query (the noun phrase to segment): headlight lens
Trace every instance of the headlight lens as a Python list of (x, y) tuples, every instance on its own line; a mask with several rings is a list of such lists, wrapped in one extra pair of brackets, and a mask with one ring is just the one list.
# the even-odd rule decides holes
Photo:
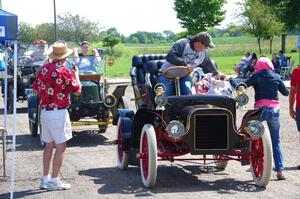
[(116, 102), (116, 100), (115, 96), (111, 95), (106, 95), (104, 99), (104, 104), (105, 106), (110, 108), (111, 107), (115, 106)]
[(265, 130), (264, 125), (259, 121), (250, 121), (248, 125), (247, 132), (253, 140), (254, 139), (259, 139), (263, 134)]
[(247, 104), (249, 101), (249, 97), (245, 94), (241, 94), (237, 96), (236, 99), (237, 102), (239, 106), (243, 106)]
[(184, 125), (180, 122), (176, 120), (174, 120), (170, 122), (167, 127), (167, 131), (170, 136), (176, 138), (178, 138), (184, 135), (185, 133), (185, 129)]
[(159, 106), (162, 107), (160, 106), (165, 106), (167, 103), (167, 97), (164, 95), (158, 95), (160, 96), (156, 96), (154, 100), (158, 107)]

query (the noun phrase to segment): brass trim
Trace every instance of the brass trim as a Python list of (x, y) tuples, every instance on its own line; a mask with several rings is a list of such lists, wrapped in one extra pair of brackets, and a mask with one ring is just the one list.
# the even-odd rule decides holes
[(108, 125), (113, 123), (110, 121), (105, 122), (101, 122), (97, 121), (98, 122), (92, 121), (79, 121), (75, 122), (71, 122), (71, 126), (80, 126), (95, 125), (103, 125), (107, 124)]
[[(114, 107), (116, 105), (117, 101), (115, 96), (110, 94), (108, 95), (106, 95), (103, 100), (104, 105), (109, 108)], [(112, 105), (108, 105), (106, 102), (106, 98), (109, 98), (107, 97), (112, 97), (114, 100), (114, 104)]]
[[(211, 109), (218, 110), (223, 110), (229, 112), (232, 118), (234, 118), (233, 115), (233, 113), (229, 110), (224, 108), (209, 106), (209, 108), (198, 108), (190, 112), (187, 117), (187, 121), (186, 134), (189, 131), (190, 127), (190, 121), (191, 115), (195, 112), (199, 110), (213, 110)], [(236, 133), (240, 135), (237, 130), (236, 128), (235, 130), (235, 124), (234, 122), (236, 121), (232, 120), (232, 125), (233, 129), (235, 132)]]

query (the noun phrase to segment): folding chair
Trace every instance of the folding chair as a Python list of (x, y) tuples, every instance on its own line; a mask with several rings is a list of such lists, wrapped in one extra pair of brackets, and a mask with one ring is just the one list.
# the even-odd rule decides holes
[(295, 63), (295, 60), (293, 60), (289, 65), (285, 67), (281, 67), (280, 70), (280, 76), (282, 80), (288, 80), (290, 79), (290, 75), (292, 70)]

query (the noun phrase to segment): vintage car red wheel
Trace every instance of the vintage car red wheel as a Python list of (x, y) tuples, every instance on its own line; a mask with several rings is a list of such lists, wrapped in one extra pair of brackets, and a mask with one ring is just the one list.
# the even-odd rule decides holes
[(217, 168), (220, 169), (224, 169), (226, 168), (228, 164), (228, 160), (227, 160), (220, 154), (216, 154), (218, 155), (213, 155), (213, 156), (215, 160), (215, 162), (214, 162)]
[(128, 168), (128, 163), (129, 155), (128, 153), (123, 151), (122, 144), (122, 133), (121, 118), (119, 118), (117, 126), (117, 138), (116, 153), (117, 165), (120, 169), (124, 170)]
[(257, 186), (261, 187), (265, 187), (269, 182), (271, 174), (272, 166), (272, 152), (270, 136), (269, 129), (266, 123), (267, 122), (263, 122), (264, 128), (265, 129), (264, 134), (260, 138), (255, 140), (251, 140), (250, 150), (252, 155), (250, 163), (253, 179)]
[(151, 124), (145, 124), (142, 130), (140, 142), (140, 165), (142, 180), (145, 187), (152, 187), (155, 185), (157, 174), (157, 149), (156, 134), (154, 128)]

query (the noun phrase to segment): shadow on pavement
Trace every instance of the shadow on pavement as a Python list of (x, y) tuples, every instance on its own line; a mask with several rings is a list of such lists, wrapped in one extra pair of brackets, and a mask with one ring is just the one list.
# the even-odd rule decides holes
[[(77, 132), (73, 133), (73, 138), (67, 142), (68, 147), (78, 147), (76, 146), (83, 147), (94, 147), (100, 145), (104, 145), (107, 138), (100, 134), (96, 131), (80, 131), (82, 132)], [(16, 138), (16, 150), (19, 151), (30, 151), (43, 150), (43, 147), (40, 141), (40, 139), (39, 135), (35, 137), (33, 137), (29, 134), (25, 135), (17, 135)], [(10, 147), (12, 144), (12, 136), (7, 136), (7, 141), (8, 151), (10, 151)]]
[[(37, 196), (37, 195), (45, 192), (44, 190), (36, 189), (32, 190), (18, 191), (15, 191), (13, 197), (16, 198), (23, 198), (31, 196)], [(0, 194), (0, 198), (2, 199), (6, 199), (10, 198), (10, 193), (3, 193), (5, 194)]]
[(104, 145), (106, 140), (109, 140), (102, 134), (98, 133), (98, 131), (73, 131), (73, 138), (67, 142), (68, 147), (73, 147), (77, 146), (84, 147), (92, 147), (100, 145)]
[[(28, 113), (28, 108), (26, 107), (20, 107), (22, 108), (17, 108), (16, 113)], [(0, 114), (4, 114), (4, 110), (2, 107), (0, 110)], [(11, 113), (6, 113), (9, 114)]]
[(219, 175), (221, 176), (228, 175), (225, 171), (221, 171), (212, 166), (186, 166), (175, 165), (171, 166), (159, 166), (158, 171), (156, 184), (153, 189), (148, 189), (143, 186), (139, 167), (130, 167), (124, 171), (117, 168), (97, 168), (79, 171), (79, 175), (84, 175), (93, 177), (94, 184), (99, 184), (98, 194), (113, 194), (117, 193), (122, 194), (133, 194), (137, 197), (148, 196), (153, 196), (160, 193), (179, 192), (185, 192), (216, 191), (220, 194), (234, 194), (234, 192), (258, 192), (263, 191), (266, 189), (257, 187), (251, 179), (248, 181), (237, 181), (239, 179), (225, 178), (215, 181), (209, 181), (209, 177), (207, 180), (207, 174), (212, 175)]
[(298, 165), (291, 167), (284, 167), (284, 170), (300, 170), (296, 167), (298, 167)]

